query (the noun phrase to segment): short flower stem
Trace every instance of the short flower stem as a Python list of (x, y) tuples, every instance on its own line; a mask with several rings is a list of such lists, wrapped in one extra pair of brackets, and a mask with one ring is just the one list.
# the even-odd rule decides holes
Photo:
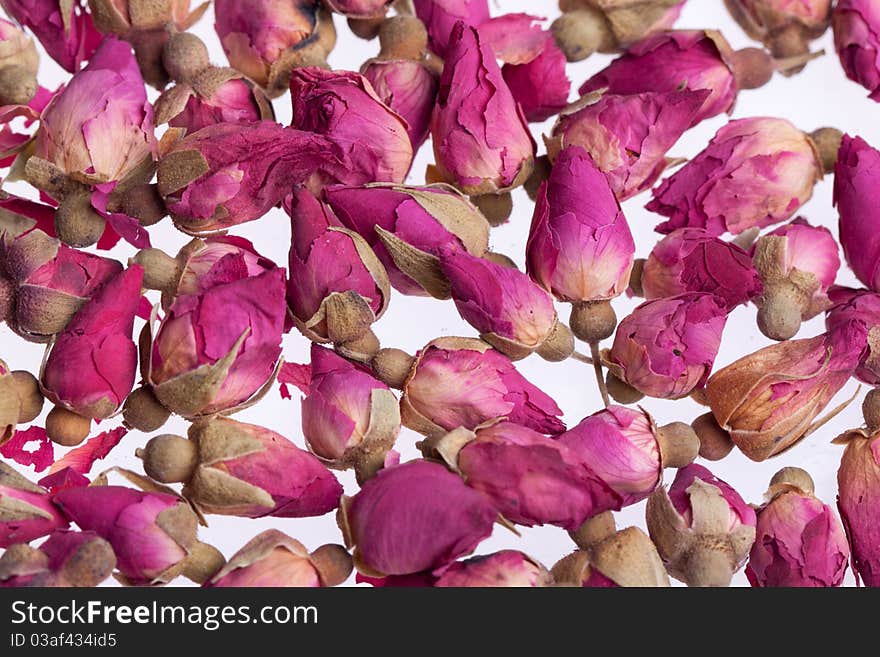
[(596, 376), (596, 378), (600, 393), (602, 397), (604, 405), (607, 408), (610, 404), (609, 396), (605, 382), (599, 351), (599, 342), (591, 342), (590, 346), (592, 357), (592, 362)]
[(587, 355), (577, 351), (574, 351), (571, 357), (581, 362), (588, 364), (594, 364), (594, 359)]

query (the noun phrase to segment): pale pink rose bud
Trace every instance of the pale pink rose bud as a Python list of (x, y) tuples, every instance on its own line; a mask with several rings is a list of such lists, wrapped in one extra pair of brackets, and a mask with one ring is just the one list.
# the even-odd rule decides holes
[(50, 57), (68, 72), (75, 73), (79, 70), (83, 61), (91, 58), (96, 48), (101, 42), (102, 36), (95, 28), (85, 0), (75, 0), (71, 2), (63, 2), (59, 0), (2, 0), (0, 4), (8, 15), (21, 25), (32, 31)]
[(485, 424), (473, 431), (459, 427), (446, 435), (431, 437), (420, 445), (425, 454), (436, 454), (461, 476), (469, 487), (485, 495), (500, 514), (510, 522), (526, 526), (551, 524), (574, 532), (588, 518), (608, 510), (621, 508), (623, 499), (582, 461), (579, 454), (565, 443), (508, 421)]
[(416, 15), (426, 26), (429, 37), (429, 44), (433, 52), (440, 57), (446, 59), (450, 42), (456, 23), (462, 21), (466, 26), (477, 27), (490, 19), (488, 0), (413, 0)]
[(867, 344), (867, 329), (862, 321), (852, 320), (823, 335), (808, 339), (795, 339), (768, 346), (738, 360), (715, 373), (706, 384), (707, 401), (719, 426), (730, 434), (733, 441), (749, 459), (761, 461), (781, 452), (797, 443), (815, 428), (811, 424), (860, 366)]
[(566, 429), (560, 418), (562, 412), (552, 398), (531, 383), (517, 371), (511, 360), (480, 340), (469, 338), (443, 337), (431, 342), (418, 352), (407, 370), (402, 387), (403, 393), (400, 404), (402, 419), (407, 427), (425, 435), (450, 431), (459, 427), (472, 429), (491, 420), (504, 417), (515, 423), (545, 434), (558, 434)]
[(803, 204), (811, 198), (814, 186), (823, 176), (822, 158), (813, 140), (785, 119), (757, 117), (731, 121), (719, 130), (704, 150), (654, 190), (653, 199), (646, 208), (668, 218), (655, 229), (664, 234), (681, 227), (702, 227), (714, 236), (727, 232), (738, 234), (750, 228), (768, 226), (791, 218)]
[(0, 547), (6, 548), (16, 543), (25, 543), (49, 534), (55, 530), (68, 527), (68, 521), (59, 513), (47, 491), (29, 481), (4, 462), (0, 462)]
[(488, 555), (478, 556), (452, 564), (434, 583), (433, 587), (543, 587), (552, 585), (552, 578), (545, 567), (522, 552), (511, 550), (504, 550)]
[(599, 92), (587, 94), (564, 109), (555, 123), (550, 138), (545, 137), (550, 158), (555, 159), (559, 151), (570, 146), (579, 146), (589, 152), (599, 169), (607, 176), (612, 189), (619, 200), (625, 200), (653, 186), (669, 164), (667, 153), (690, 126), (708, 94), (707, 90), (674, 90), (667, 92), (650, 92), (628, 95)]
[(802, 55), (808, 52), (810, 41), (821, 37), (830, 24), (832, 0), (725, 0), (725, 4), (734, 18), (751, 38), (761, 41), (771, 51), (774, 57), (783, 58)]
[(342, 344), (360, 339), (371, 332), (371, 325), (384, 314), (390, 299), (390, 285), (384, 268), (366, 241), (355, 232), (344, 227), (330, 208), (304, 188), (294, 188), (291, 200), (285, 202), (291, 218), (292, 241), (289, 256), (289, 280), (287, 286), (287, 300), (294, 324), (308, 338), (315, 341)]
[(371, 246), (387, 270), (391, 284), (400, 292), (410, 295), (430, 295), (444, 299), (450, 297), (449, 282), (441, 271), (438, 259), (441, 249), (463, 250), (476, 256), (482, 256), (487, 252), (490, 228), (485, 218), (471, 202), (451, 186), (438, 184), (418, 187), (380, 184), (357, 186), (331, 186), (324, 189), (324, 198), (344, 226), (360, 234)]
[(281, 435), (257, 425), (241, 423), (228, 418), (219, 417), (190, 425), (187, 439), (172, 435), (163, 435), (150, 440), (139, 454), (143, 459), (145, 472), (155, 480), (165, 483), (184, 482), (182, 494), (204, 512), (253, 518), (269, 516), (284, 517), (306, 517), (323, 515), (338, 506), (342, 488), (333, 475), (315, 456), (297, 447)]
[(649, 533), (670, 574), (690, 586), (728, 586), (733, 574), (742, 567), (755, 540), (756, 513), (734, 489), (700, 465), (692, 464), (679, 470), (668, 492), (662, 487), (649, 497), (646, 515)]
[(644, 264), (639, 282), (646, 299), (670, 297), (689, 292), (700, 292), (711, 293), (723, 300), (728, 311), (751, 300), (763, 291), (761, 279), (754, 267), (748, 253), (738, 246), (713, 236), (702, 228), (680, 228), (671, 232), (657, 243)]
[(718, 351), (728, 312), (722, 301), (710, 293), (687, 293), (673, 297), (656, 299), (643, 303), (619, 323), (611, 351), (607, 356), (608, 366), (616, 377), (648, 396), (669, 399), (684, 397), (696, 388), (702, 387), (708, 378)]
[(39, 62), (39, 57), (33, 42), (24, 32), (11, 22), (0, 19), (0, 106), (23, 105), (30, 102), (38, 92), (37, 73)]
[(351, 558), (341, 546), (329, 544), (323, 546), (311, 553), (298, 541), (274, 529), (269, 529), (257, 535), (232, 556), (225, 566), (203, 585), (207, 587), (307, 587), (311, 588), (336, 586), (348, 578), (352, 569)]
[(880, 199), (876, 182), (880, 176), (880, 152), (861, 138), (845, 135), (841, 144), (834, 177), (834, 201), (839, 213), (839, 238), (846, 260), (856, 277), (866, 286), (876, 291), (880, 288), (880, 236), (876, 229), (874, 219)]
[(523, 184), (532, 171), (536, 146), (521, 111), (502, 76), (493, 52), (476, 30), (461, 23), (453, 31), (440, 84), (438, 99), (431, 122), (431, 132), (436, 162), (436, 177), (453, 184), (470, 196), (503, 191)]
[(763, 282), (763, 294), (755, 299), (758, 306), (758, 325), (762, 332), (772, 339), (782, 340), (792, 338), (797, 332), (801, 323), (828, 309), (831, 304), (828, 297), (828, 289), (834, 282), (840, 265), (837, 243), (828, 228), (811, 226), (805, 219), (800, 218), (759, 238), (752, 249), (753, 262)]
[(358, 73), (346, 71), (329, 71), (315, 67), (294, 69), (291, 75), (290, 87), (293, 107), (291, 127), (324, 136), (333, 142), (334, 154), (340, 162), (340, 172), (329, 171), (329, 178), (319, 175), (324, 182), (343, 180), (351, 184), (378, 182), (402, 183), (410, 169), (413, 157), (413, 147), (408, 134), (408, 124), (402, 117), (382, 102), (367, 79)]
[(327, 0), (327, 4), (332, 10), (349, 18), (361, 19), (380, 18), (385, 15), (386, 11), (392, 0)]
[(310, 450), (332, 467), (341, 469), (354, 468), (360, 481), (365, 481), (383, 466), (386, 453), (392, 448), (400, 429), (400, 412), (396, 398), (386, 385), (375, 378), (360, 366), (342, 358), (332, 351), (313, 344), (311, 352), (311, 378), (306, 396), (302, 402), (302, 431)]
[(784, 468), (773, 479), (765, 497), (767, 502), (757, 509), (756, 537), (745, 572), (753, 587), (833, 587), (841, 585), (849, 560), (850, 550), (843, 527), (832, 509), (813, 494), (812, 480), (806, 472), (797, 468)]
[(870, 98), (876, 101), (880, 100), (880, 13), (875, 3), (870, 0), (839, 0), (833, 9), (832, 20), (835, 46), (842, 66), (847, 77), (870, 91)]
[(502, 75), (514, 98), (520, 105), (524, 115), (529, 122), (541, 122), (561, 112), (567, 106), (571, 83), (565, 71), (566, 60), (565, 56), (551, 36), (547, 35), (539, 54), (531, 60), (521, 63), (507, 63), (502, 68)]
[(829, 298), (833, 305), (826, 314), (826, 329), (833, 332), (854, 320), (863, 323), (868, 333), (867, 349), (863, 355), (861, 364), (854, 374), (859, 380), (872, 386), (880, 385), (880, 294), (865, 290), (858, 290), (836, 286), (829, 289)]
[(96, 587), (110, 576), (116, 565), (116, 559), (110, 544), (93, 532), (80, 532), (56, 529), (37, 549), (22, 543), (9, 547), (0, 559), (0, 587)]

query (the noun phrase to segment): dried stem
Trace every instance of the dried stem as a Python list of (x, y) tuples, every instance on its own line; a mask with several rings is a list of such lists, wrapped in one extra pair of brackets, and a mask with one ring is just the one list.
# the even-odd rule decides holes
[(596, 378), (600, 393), (602, 397), (604, 405), (607, 408), (610, 404), (609, 396), (605, 382), (599, 351), (599, 342), (592, 342), (590, 345), (592, 356), (592, 362), (596, 376)]

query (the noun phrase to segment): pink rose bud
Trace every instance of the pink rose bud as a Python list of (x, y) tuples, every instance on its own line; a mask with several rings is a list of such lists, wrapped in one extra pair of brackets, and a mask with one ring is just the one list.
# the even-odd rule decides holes
[(668, 492), (661, 487), (649, 498), (646, 515), (649, 533), (670, 574), (690, 586), (728, 586), (733, 574), (742, 567), (755, 540), (756, 513), (734, 489), (700, 465), (692, 464), (679, 470)]
[(30, 482), (5, 463), (0, 461), (0, 547), (6, 548), (16, 543), (25, 543), (49, 534), (55, 530), (68, 527), (68, 523), (55, 506), (46, 490)]
[(880, 524), (877, 520), (877, 512), (880, 502), (880, 441), (876, 432), (859, 429), (847, 432), (837, 438), (834, 442), (846, 445), (837, 475), (838, 489), (838, 507), (849, 542), (852, 554), (852, 567), (856, 577), (869, 587), (880, 587)]
[(870, 93), (869, 97), (876, 101), (880, 100), (880, 30), (880, 15), (875, 4), (870, 0), (839, 0), (833, 9), (832, 20), (835, 46), (842, 66), (848, 78), (866, 88)]
[(360, 19), (380, 18), (384, 16), (389, 5), (391, 4), (392, 0), (326, 0), (330, 9), (349, 18)]
[(755, 461), (762, 461), (791, 447), (815, 429), (811, 424), (859, 367), (867, 345), (867, 329), (861, 321), (851, 321), (828, 333), (813, 338), (791, 340), (768, 346), (738, 360), (715, 373), (706, 384), (707, 400), (718, 425), (730, 434), (733, 441), (747, 457)]
[(18, 23), (32, 31), (50, 57), (68, 72), (75, 73), (79, 70), (82, 62), (90, 59), (97, 46), (101, 43), (102, 36), (95, 28), (85, 0), (66, 2), (59, 0), (2, 0), (1, 5), (6, 13)]
[(173, 435), (164, 435), (151, 439), (138, 455), (143, 458), (145, 472), (155, 480), (165, 483), (184, 482), (183, 495), (204, 512), (253, 518), (269, 516), (284, 517), (306, 517), (323, 515), (338, 506), (342, 488), (333, 475), (311, 454), (302, 450), (281, 435), (260, 426), (238, 422), (228, 418), (218, 417), (190, 425), (187, 439)]
[(622, 294), (629, 282), (635, 246), (627, 221), (605, 177), (585, 150), (577, 147), (569, 147), (559, 153), (548, 180), (539, 191), (527, 245), (527, 271), (530, 277), (559, 300), (572, 303), (607, 300)]
[(110, 576), (116, 565), (116, 559), (110, 544), (93, 532), (83, 532), (56, 530), (38, 549), (22, 543), (9, 547), (0, 559), (0, 587), (96, 587)]
[(550, 157), (554, 159), (559, 151), (570, 146), (579, 146), (589, 152), (597, 166), (606, 174), (612, 189), (619, 200), (625, 200), (653, 186), (668, 166), (667, 153), (690, 126), (708, 94), (707, 90), (674, 90), (669, 92), (652, 92), (627, 95), (616, 95), (598, 92), (584, 96), (563, 110), (553, 128), (551, 137), (545, 139)]
[(854, 374), (859, 380), (872, 386), (880, 385), (880, 294), (865, 290), (857, 290), (835, 286), (829, 290), (829, 298), (833, 305), (826, 314), (826, 327), (829, 332), (834, 332), (854, 320), (863, 323), (868, 333), (867, 348), (860, 365)]
[(545, 36), (543, 47), (535, 58), (523, 63), (507, 63), (502, 68), (502, 75), (514, 98), (520, 105), (528, 122), (542, 122), (562, 111), (567, 106), (571, 83), (566, 74), (566, 59), (564, 53), (559, 49), (552, 36)]
[(850, 550), (843, 527), (831, 508), (815, 496), (810, 475), (799, 468), (785, 468), (772, 478), (766, 497), (766, 503), (757, 509), (756, 537), (745, 572), (753, 587), (835, 587), (841, 585), (849, 560)]
[(431, 122), (431, 131), (436, 162), (436, 177), (453, 184), (470, 196), (504, 191), (523, 184), (532, 171), (536, 146), (521, 111), (502, 76), (492, 51), (476, 29), (460, 24), (453, 31), (440, 84), (438, 99)]
[(751, 38), (761, 41), (771, 51), (774, 57), (783, 58), (803, 55), (809, 52), (809, 42), (822, 36), (830, 24), (831, 0), (725, 0), (725, 4), (734, 18)]
[(302, 430), (310, 451), (333, 467), (340, 469), (354, 468), (360, 481), (368, 479), (383, 466), (386, 453), (392, 448), (400, 429), (400, 412), (396, 398), (388, 387), (359, 366), (340, 357), (330, 350), (313, 344), (311, 351), (311, 377), (307, 395), (302, 402)]
[(441, 433), (461, 427), (473, 429), (491, 420), (504, 417), (515, 423), (544, 434), (558, 434), (566, 429), (560, 418), (562, 412), (552, 398), (531, 383), (517, 371), (511, 360), (480, 340), (469, 338), (443, 337), (432, 341), (407, 363), (402, 385), (403, 394), (400, 405), (403, 422), (407, 427), (425, 435)]
[(310, 587), (335, 586), (348, 578), (352, 569), (351, 558), (341, 546), (329, 544), (321, 547), (311, 553), (298, 541), (274, 529), (269, 529), (259, 534), (241, 548), (211, 580), (205, 583), (205, 587)]
[(607, 357), (609, 369), (616, 377), (646, 395), (666, 399), (675, 399), (686, 396), (695, 389), (705, 385), (719, 349), (728, 311), (721, 300), (709, 293), (687, 293), (673, 297), (656, 299), (643, 303), (619, 323), (611, 351)]
[(259, 398), (271, 384), (281, 351), (280, 346), (286, 312), (284, 270), (267, 264), (253, 273), (244, 268), (226, 269), (227, 261), (220, 259), (207, 274), (214, 285), (200, 293), (180, 295), (174, 300), (153, 336), (146, 378), (158, 400), (169, 410), (187, 418), (194, 418), (224, 411), (232, 411)]
[(461, 428), (444, 435), (430, 438), (421, 444), (424, 453), (437, 455), (462, 476), (469, 487), (485, 495), (500, 514), (510, 522), (527, 526), (550, 524), (572, 531), (581, 526), (585, 520), (604, 511), (621, 509), (623, 499), (582, 461), (579, 454), (562, 441), (549, 438), (532, 430), (507, 421), (486, 424), (473, 431)]
[(877, 190), (876, 180), (880, 172), (880, 153), (861, 138), (845, 135), (841, 145), (834, 175), (834, 202), (838, 209), (840, 242), (847, 262), (858, 279), (872, 290), (880, 290), (880, 235), (876, 229), (874, 218), (880, 201), (880, 194)]
[(451, 295), (462, 318), (481, 333), (481, 338), (512, 359), (519, 359), (536, 352), (547, 360), (563, 360), (571, 355), (574, 347), (571, 331), (558, 320), (552, 297), (525, 274), (515, 269), (473, 256), (464, 251), (452, 251), (444, 248), (440, 256), (440, 268), (451, 284)]
[(541, 587), (550, 586), (554, 581), (545, 567), (525, 554), (515, 550), (504, 550), (487, 555), (474, 557), (453, 564), (434, 582), (434, 587)]
[(805, 219), (799, 218), (758, 239), (752, 250), (754, 264), (763, 282), (763, 294), (755, 300), (759, 308), (758, 325), (762, 332), (772, 339), (782, 340), (792, 338), (797, 332), (801, 323), (828, 309), (831, 304), (828, 297), (828, 289), (834, 282), (840, 265), (837, 243), (828, 228), (811, 226)]
[(803, 204), (811, 198), (814, 186), (823, 176), (822, 160), (816, 145), (809, 136), (784, 119), (758, 117), (731, 121), (719, 130), (704, 150), (654, 190), (653, 200), (645, 207), (669, 219), (656, 227), (657, 232), (666, 233), (681, 227), (701, 227), (714, 236), (727, 232), (738, 234), (750, 228), (767, 226), (790, 219)]
[(39, 86), (37, 82), (37, 72), (39, 65), (39, 56), (32, 39), (28, 36), (12, 22), (0, 18), (0, 106), (17, 105), (24, 105), (32, 101), (37, 93)]
[(343, 227), (330, 208), (303, 188), (295, 188), (290, 203), (292, 241), (289, 256), (289, 280), (287, 286), (287, 300), (294, 324), (308, 338), (315, 341), (342, 344), (360, 339), (371, 332), (371, 325), (386, 311), (390, 298), (390, 285), (384, 268), (365, 240), (355, 232)]
[(476, 27), (491, 19), (487, 0), (413, 0), (416, 15), (425, 25), (428, 31), (430, 48), (437, 55), (443, 59), (447, 59), (447, 53), (456, 23), (462, 21), (466, 26)]
[(479, 257), (487, 253), (490, 227), (485, 218), (471, 202), (452, 187), (439, 184), (418, 187), (378, 184), (359, 186), (331, 186), (324, 189), (324, 197), (342, 224), (360, 234), (371, 246), (388, 272), (390, 283), (400, 292), (410, 295), (430, 295), (444, 299), (450, 297), (449, 282), (441, 271), (437, 257), (442, 249), (463, 250)]
[(724, 302), (728, 312), (737, 306), (746, 303), (761, 293), (763, 289), (760, 277), (754, 267), (748, 253), (736, 245), (713, 236), (702, 228), (680, 228), (671, 232), (656, 244), (644, 264), (639, 282), (645, 299), (653, 299), (676, 296), (687, 292), (700, 292), (711, 293)]
[(333, 142), (334, 153), (340, 161), (340, 173), (331, 173), (332, 181), (344, 179), (351, 184), (375, 182), (403, 182), (412, 164), (413, 148), (408, 133), (408, 124), (402, 117), (382, 102), (367, 79), (357, 73), (346, 71), (328, 71), (314, 66), (293, 70), (290, 85), (293, 108), (291, 127), (325, 136)]
[(355, 566), (364, 574), (373, 576), (410, 574), (439, 568), (471, 553), (481, 541), (491, 534), (497, 513), (482, 494), (468, 487), (461, 478), (436, 462), (417, 460), (383, 469), (364, 484), (354, 497), (343, 497), (338, 518), (347, 546), (354, 547)]
[(41, 385), (47, 398), (57, 405), (86, 418), (99, 419), (108, 418), (118, 410), (131, 390), (134, 383), (137, 361), (137, 350), (132, 339), (134, 320), (140, 300), (143, 268), (135, 265), (111, 277), (76, 313), (54, 342), (41, 374)]

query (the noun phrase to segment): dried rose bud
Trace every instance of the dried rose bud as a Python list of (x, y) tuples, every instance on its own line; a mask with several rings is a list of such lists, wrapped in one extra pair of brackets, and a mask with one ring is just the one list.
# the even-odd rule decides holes
[(436, 162), (436, 178), (452, 183), (468, 195), (479, 195), (503, 191), (523, 184), (531, 173), (536, 148), (524, 117), (502, 76), (494, 55), (476, 29), (460, 24), (453, 31), (440, 85), (438, 100), (431, 122), (431, 131)]
[(772, 339), (783, 340), (793, 337), (800, 328), (801, 321), (805, 321), (828, 309), (831, 304), (828, 297), (828, 289), (834, 282), (840, 265), (837, 243), (828, 228), (811, 226), (805, 219), (799, 218), (758, 239), (752, 250), (753, 263), (763, 282), (763, 294), (755, 300), (759, 308), (758, 317), (758, 326), (764, 334)]
[(649, 496), (661, 482), (663, 467), (684, 467), (693, 461), (699, 449), (699, 439), (680, 422), (658, 428), (647, 412), (613, 405), (588, 417), (558, 437), (560, 442), (573, 450), (581, 462), (586, 464), (600, 479), (621, 497), (623, 506), (632, 505)]
[(186, 418), (194, 418), (223, 411), (232, 411), (260, 396), (271, 382), (281, 351), (280, 345), (286, 311), (284, 270), (265, 264), (256, 271), (240, 268), (225, 270), (226, 262), (222, 259), (215, 263), (206, 275), (213, 285), (200, 293), (179, 295), (170, 306), (153, 337), (146, 357), (147, 381), (158, 399), (166, 408)]
[(653, 186), (670, 163), (665, 155), (692, 123), (709, 92), (705, 90), (675, 90), (668, 92), (652, 92), (628, 95), (596, 93), (586, 95), (563, 110), (558, 119), (549, 138), (545, 137), (549, 155), (554, 161), (560, 151), (570, 146), (579, 146), (588, 151), (599, 168), (608, 178), (612, 189), (619, 200), (625, 200)]
[(666, 233), (681, 227), (702, 227), (714, 236), (727, 232), (738, 234), (750, 228), (768, 226), (791, 218), (803, 204), (811, 198), (814, 186), (823, 176), (822, 160), (816, 145), (809, 136), (784, 119), (757, 117), (731, 121), (719, 130), (704, 150), (654, 190), (653, 200), (645, 207), (669, 219), (656, 227), (657, 232)]
[(754, 267), (748, 253), (735, 244), (717, 238), (700, 228), (680, 228), (671, 232), (656, 244), (643, 267), (639, 282), (646, 299), (654, 299), (674, 296), (689, 292), (702, 292), (711, 293), (724, 302), (728, 311), (747, 302), (761, 293), (763, 289), (761, 279)]
[[(134, 383), (137, 361), (137, 352), (132, 336), (134, 320), (141, 297), (142, 268), (134, 265), (111, 278), (80, 308), (54, 342), (41, 374), (41, 385), (47, 398), (56, 405), (87, 419), (107, 419), (118, 410), (131, 390)], [(53, 433), (46, 424), (51, 438), (65, 440), (62, 436)]]
[(366, 62), (361, 69), (361, 73), (371, 84), (379, 99), (406, 121), (413, 152), (417, 151), (429, 136), (430, 121), (436, 98), (439, 85), (439, 79), (436, 73), (421, 61), (409, 59), (373, 59)]
[(343, 497), (338, 518), (347, 546), (354, 547), (354, 564), (361, 573), (374, 576), (407, 574), (436, 569), (472, 552), (479, 543), (491, 534), (497, 513), (487, 499), (480, 493), (468, 487), (461, 478), (438, 463), (422, 460), (417, 460), (383, 469), (364, 484), (354, 497)]
[(648, 396), (667, 399), (675, 399), (686, 396), (693, 390), (704, 386), (711, 370), (721, 342), (721, 337), (727, 318), (727, 308), (714, 295), (707, 293), (686, 293), (673, 297), (656, 299), (643, 303), (621, 322), (618, 327), (613, 345), (607, 357), (609, 369), (616, 377)]
[(822, 36), (830, 24), (831, 0), (725, 0), (725, 4), (734, 18), (751, 38), (761, 41), (771, 51), (774, 57), (783, 58), (803, 55), (809, 52), (809, 42)]
[(439, 587), (543, 587), (552, 585), (552, 577), (543, 565), (521, 552), (514, 550), (505, 550), (486, 555), (478, 556), (452, 564), (436, 581), (432, 586)]
[(331, 209), (303, 188), (294, 188), (291, 201), (286, 201), (291, 219), (292, 241), (289, 256), (289, 280), (287, 286), (287, 300), (294, 324), (308, 338), (315, 341), (342, 344), (359, 339), (371, 331), (371, 325), (386, 311), (390, 298), (390, 285), (384, 268), (366, 241), (355, 232), (343, 227)]
[(490, 227), (478, 209), (454, 188), (440, 184), (417, 187), (382, 184), (370, 184), (363, 186), (331, 186), (324, 189), (324, 197), (343, 225), (361, 235), (371, 246), (388, 272), (390, 283), (400, 292), (410, 295), (430, 295), (444, 299), (450, 296), (449, 283), (441, 270), (438, 257), (442, 248), (462, 250), (479, 257), (487, 253)]
[(184, 482), (183, 495), (204, 512), (253, 518), (269, 516), (282, 517), (301, 517), (320, 516), (336, 508), (343, 490), (333, 475), (311, 454), (302, 450), (281, 435), (260, 426), (238, 422), (228, 418), (217, 417), (190, 425), (187, 439), (172, 435), (163, 435), (150, 440), (139, 455), (143, 458), (145, 472), (155, 480), (165, 483)]
[(856, 577), (869, 587), (880, 587), (880, 525), (877, 521), (878, 500), (880, 496), (880, 435), (876, 431), (859, 429), (846, 432), (834, 440), (837, 444), (846, 444), (837, 475), (838, 489), (837, 503), (852, 553), (852, 567)]
[(59, 0), (1, 0), (0, 4), (8, 15), (21, 25), (31, 30), (44, 48), (47, 54), (68, 72), (75, 73), (79, 70), (83, 61), (90, 59), (97, 46), (101, 43), (102, 35), (97, 31), (87, 10), (85, 0), (77, 0), (66, 2)]
[(348, 179), (349, 183), (386, 182), (402, 183), (410, 169), (413, 157), (413, 147), (410, 141), (407, 122), (381, 101), (367, 79), (357, 73), (346, 71), (327, 71), (314, 66), (293, 70), (290, 85), (293, 108), (291, 126), (297, 129), (323, 135), (332, 141), (345, 174), (330, 172), (332, 181), (342, 179), (342, 175), (361, 175), (361, 180)]
[(523, 63), (507, 63), (502, 68), (502, 75), (514, 98), (519, 104), (528, 122), (542, 122), (557, 114), (567, 106), (571, 83), (565, 71), (566, 59), (552, 37), (546, 35), (541, 51), (535, 58)]
[(6, 548), (16, 543), (25, 543), (48, 534), (57, 529), (65, 529), (69, 523), (59, 512), (46, 490), (32, 483), (5, 463), (0, 460), (0, 547)]
[(829, 299), (833, 305), (826, 314), (826, 327), (828, 331), (835, 331), (853, 320), (862, 322), (868, 332), (867, 349), (855, 374), (859, 380), (873, 386), (880, 384), (880, 294), (865, 290), (858, 290), (836, 286), (829, 289)]
[(870, 0), (839, 0), (832, 11), (832, 21), (835, 46), (842, 66), (848, 78), (859, 84), (871, 92), (869, 96), (872, 100), (880, 100), (880, 28), (880, 16), (874, 3)]
[(744, 564), (755, 539), (756, 513), (727, 483), (719, 479), (703, 466), (692, 464), (679, 470), (668, 492), (662, 487), (649, 497), (646, 514), (649, 533), (670, 574), (690, 586), (728, 586), (733, 574)]
[(352, 568), (351, 558), (341, 546), (329, 544), (321, 547), (311, 553), (298, 541), (273, 528), (257, 535), (232, 556), (225, 566), (203, 585), (207, 587), (328, 587), (342, 583), (350, 575)]
[(453, 32), (457, 22), (461, 21), (468, 26), (477, 27), (490, 19), (488, 0), (413, 0), (416, 15), (426, 26), (429, 37), (429, 44), (433, 53), (446, 60)]
[(39, 57), (33, 42), (25, 33), (14, 24), (0, 18), (0, 105), (23, 105), (31, 101), (37, 92), (38, 85), (36, 76), (39, 64)]
[(854, 373), (858, 367), (867, 342), (867, 330), (862, 322), (852, 321), (830, 332), (813, 338), (791, 340), (768, 346), (738, 360), (715, 373), (706, 384), (706, 394), (709, 405), (720, 427), (729, 433), (734, 442), (747, 457), (755, 461), (762, 461), (791, 447), (813, 430), (812, 422)]
[(877, 192), (876, 176), (880, 174), (880, 151), (872, 147), (861, 138), (845, 135), (841, 144), (834, 177), (834, 201), (839, 213), (839, 238), (847, 262), (859, 281), (874, 290), (880, 290), (880, 241), (873, 220), (880, 197)]
[(21, 543), (9, 547), (0, 559), (0, 587), (96, 587), (110, 576), (116, 564), (116, 559), (110, 544), (93, 532), (83, 532), (57, 530), (37, 549)]
[(545, 436), (525, 427), (506, 421), (485, 424), (474, 431), (460, 428), (444, 435), (431, 437), (420, 445), (424, 453), (437, 455), (462, 476), (468, 486), (486, 496), (500, 514), (510, 522), (527, 526), (550, 524), (574, 531), (587, 519), (602, 512), (622, 507), (622, 498), (581, 460), (579, 454), (565, 443)]
[(512, 359), (520, 359), (534, 352), (551, 361), (562, 360), (570, 356), (574, 348), (572, 332), (558, 320), (551, 296), (522, 272), (461, 251), (444, 250), (440, 254), (440, 266), (451, 285), (451, 295), (462, 318), (478, 330), (484, 340)]
[(302, 431), (310, 450), (332, 467), (340, 469), (354, 468), (360, 481), (365, 481), (383, 466), (386, 453), (392, 448), (400, 429), (400, 412), (396, 398), (389, 388), (360, 367), (338, 356), (331, 351), (313, 344), (311, 351), (311, 378), (307, 394), (302, 403)]
[(815, 497), (810, 475), (799, 468), (783, 468), (773, 479), (765, 497), (766, 503), (757, 509), (756, 537), (745, 572), (753, 587), (833, 587), (841, 585), (848, 564), (850, 551), (844, 529), (831, 508)]

